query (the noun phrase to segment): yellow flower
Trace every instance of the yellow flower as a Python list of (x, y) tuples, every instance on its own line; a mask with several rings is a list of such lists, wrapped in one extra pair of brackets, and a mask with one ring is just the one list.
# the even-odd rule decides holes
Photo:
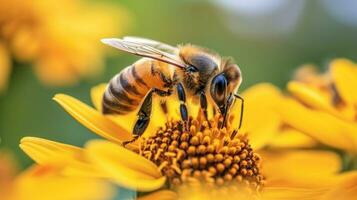
[[(262, 157), (265, 162), (263, 162), (262, 171), (270, 186), (279, 186), (320, 187), (323, 185), (331, 185), (331, 180), (349, 175), (340, 172), (343, 168), (340, 157), (334, 152), (317, 148), (319, 143), (315, 139), (301, 131), (294, 128), (286, 124), (280, 114), (277, 110), (283, 110), (289, 112), (289, 108), (282, 109), (281, 105), (285, 104), (286, 98), (279, 89), (268, 83), (261, 83), (252, 87), (243, 92), (246, 104), (242, 129), (249, 134), (250, 142), (252, 146)], [(234, 107), (234, 112), (239, 113), (238, 107)]]
[(127, 24), (128, 16), (125, 10), (117, 6), (106, 4), (90, 3), (79, 0), (68, 0), (60, 1), (50, 0), (46, 1), (38, 0), (29, 1), (17, 0), (10, 1), (4, 0), (0, 0), (0, 90), (6, 87), (7, 79), (11, 70), (11, 62), (12, 58), (20, 62), (29, 62), (33, 64), (36, 73), (41, 81), (48, 85), (58, 85), (73, 84), (81, 77), (87, 77), (92, 76), (100, 72), (103, 63), (104, 51), (103, 45), (98, 42), (103, 36), (114, 35), (121, 35)]
[(6, 186), (11, 182), (17, 171), (17, 166), (11, 154), (3, 150), (1, 150), (0, 153), (0, 194), (3, 194), (6, 190)]
[[(274, 152), (261, 149), (271, 143), (271, 138), (281, 123), (280, 119), (271, 109), (274, 104), (281, 101), (282, 97), (278, 89), (268, 84), (261, 84), (247, 90), (243, 95), (246, 100), (247, 109), (244, 115), (243, 131), (248, 132), (250, 142), (246, 134), (234, 131), (239, 119), (239, 112), (236, 108), (239, 104), (234, 105), (229, 122), (226, 127), (220, 130), (216, 128), (221, 119), (210, 113), (210, 123), (201, 119), (197, 105), (187, 102), (191, 116), (189, 130), (184, 130), (177, 110), (179, 102), (173, 97), (169, 99), (169, 116), (165, 115), (160, 108), (158, 98), (153, 98), (153, 119), (144, 135), (136, 142), (123, 147), (122, 142), (132, 139), (131, 130), (136, 112), (126, 115), (119, 115), (113, 116), (101, 114), (101, 105), (102, 97), (106, 84), (102, 84), (92, 89), (91, 96), (95, 109), (68, 95), (58, 94), (54, 98), (68, 113), (85, 126), (107, 140), (91, 140), (82, 148), (34, 137), (26, 137), (21, 140), (20, 147), (34, 160), (41, 165), (50, 164), (62, 167), (62, 174), (66, 176), (83, 177), (98, 177), (105, 178), (123, 187), (143, 192), (152, 192), (140, 198), (145, 199), (176, 199), (180, 186), (188, 184), (193, 185), (203, 182), (206, 187), (220, 187), (227, 185), (239, 186), (243, 185), (251, 191), (264, 194), (267, 198), (288, 195), (297, 197), (308, 196), (312, 193), (320, 194), (327, 191), (333, 186), (339, 183), (350, 175), (338, 176), (341, 165), (340, 159), (335, 153), (319, 150), (296, 150), (292, 148), (287, 150)], [(265, 101), (253, 102), (260, 98), (265, 97)], [(255, 152), (260, 148), (261, 157)], [(263, 169), (259, 166), (263, 157)], [(254, 144), (252, 149), (250, 141)], [(292, 146), (297, 145), (291, 141)], [(313, 187), (317, 190), (308, 189)]]
[[(318, 181), (307, 183), (315, 187), (324, 184), (323, 177), (318, 169), (309, 175), (306, 174), (302, 176), (297, 173), (291, 173), (297, 159), (291, 156), (285, 156), (284, 154), (289, 151), (297, 151), (297, 149), (305, 149), (309, 151), (313, 148), (321, 148), (321, 144), (329, 146), (330, 150), (339, 149), (342, 155), (351, 154), (350, 159), (355, 159), (357, 147), (356, 104), (357, 100), (355, 91), (357, 87), (357, 65), (346, 59), (335, 59), (330, 63), (328, 72), (320, 75), (313, 65), (306, 65), (300, 68), (295, 75), (295, 80), (289, 82), (287, 88), (291, 95), (289, 96), (282, 95), (279, 90), (260, 85), (253, 87), (253, 91), (249, 95), (248, 99), (255, 101), (255, 103), (247, 103), (248, 107), (253, 106), (251, 109), (261, 113), (262, 118), (246, 115), (246, 122), (252, 123), (254, 121), (258, 124), (265, 124), (265, 127), (256, 127), (257, 129), (270, 130), (256, 133), (268, 133), (268, 136), (258, 137), (260, 140), (254, 142), (255, 137), (251, 137), (253, 146), (265, 148), (260, 153), (264, 160), (269, 160), (269, 162), (264, 162), (264, 167), (269, 169), (263, 172), (272, 185), (276, 184), (281, 185), (290, 174), (289, 184), (300, 185), (307, 185), (299, 180), (302, 178)], [(357, 180), (356, 171), (353, 170), (357, 166), (352, 163), (346, 163), (342, 169), (341, 166), (335, 168), (335, 174), (339, 179), (338, 183), (328, 189), (322, 188), (323, 194), (317, 194), (319, 199), (354, 199), (357, 194), (357, 190), (356, 186)], [(291, 167), (287, 170), (270, 170), (277, 166), (271, 165), (273, 159), (280, 159), (280, 164), (285, 166), (287, 161)], [(306, 164), (305, 171), (309, 173), (310, 167), (310, 162), (315, 162), (316, 166), (320, 162), (321, 170), (324, 165), (321, 161), (327, 158), (322, 155), (320, 158), (316, 157)], [(278, 100), (272, 101), (270, 94), (275, 93)], [(279, 191), (270, 199), (279, 199), (275, 195), (280, 196)], [(352, 170), (345, 172), (341, 173), (342, 170)], [(273, 119), (267, 122), (266, 118)], [(260, 101), (263, 106), (258, 106)], [(279, 178), (283, 173), (283, 179)], [(266, 122), (260, 122), (262, 120)], [(310, 192), (316, 192), (316, 190)]]
[[(256, 149), (271, 148), (303, 148), (314, 147), (317, 143), (315, 140), (301, 132), (285, 125), (280, 115), (276, 110), (284, 100), (284, 96), (278, 88), (268, 83), (260, 83), (248, 89), (243, 93), (245, 97), (246, 105), (244, 116), (243, 126), (242, 129), (249, 133), (252, 146)], [(234, 109), (238, 113), (237, 107)]]
[(346, 59), (335, 59), (330, 63), (328, 71), (323, 74), (318, 74), (317, 70), (310, 66), (302, 67), (298, 72), (295, 80), (289, 82), (287, 88), (291, 95), (285, 98), (278, 107), (278, 111), (284, 124), (291, 127), (312, 137), (321, 143), (331, 147), (339, 149), (352, 154), (357, 154), (357, 97), (356, 93), (357, 85), (357, 65)]
[(115, 192), (110, 185), (100, 180), (90, 178), (68, 177), (61, 176), (61, 168), (57, 166), (45, 165), (35, 165), (15, 176), (16, 170), (12, 157), (8, 154), (4, 152), (0, 152), (0, 194), (1, 200), (64, 200), (62, 199), (71, 200), (103, 200), (112, 198)]

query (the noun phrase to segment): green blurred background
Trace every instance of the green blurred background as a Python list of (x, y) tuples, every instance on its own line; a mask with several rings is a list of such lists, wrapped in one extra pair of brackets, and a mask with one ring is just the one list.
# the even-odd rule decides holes
[[(194, 1), (184, 0), (176, 1), (156, 0), (150, 1), (128, 0), (116, 1), (112, 0), (106, 2), (120, 5), (129, 12), (130, 22), (125, 34), (150, 38), (172, 44), (191, 43), (207, 47), (225, 55), (234, 57), (241, 68), (244, 78), (241, 90), (259, 82), (271, 82), (283, 88), (285, 83), (290, 79), (293, 72), (298, 66), (307, 63), (312, 63), (324, 68), (329, 60), (336, 57), (345, 57), (357, 61), (357, 16), (356, 12), (357, 4), (352, 1), (339, 1), (339, 6), (335, 5), (334, 1), (283, 1), (279, 0), (229, 1)], [(64, 87), (51, 87), (41, 84), (35, 75), (30, 63), (21, 63), (14, 60), (13, 66), (8, 88), (0, 97), (0, 128), (1, 148), (11, 149), (18, 158), (21, 167), (26, 167), (33, 162), (22, 153), (18, 147), (19, 139), (25, 136), (37, 136), (76, 145), (83, 145), (87, 139), (97, 137), (74, 120), (68, 115), (51, 99), (57, 93), (65, 93), (73, 96), (85, 102), (90, 104), (90, 88), (99, 83), (106, 82), (124, 67), (135, 61), (138, 57), (114, 51), (106, 60), (105, 72), (92, 79), (83, 79), (76, 85)]]

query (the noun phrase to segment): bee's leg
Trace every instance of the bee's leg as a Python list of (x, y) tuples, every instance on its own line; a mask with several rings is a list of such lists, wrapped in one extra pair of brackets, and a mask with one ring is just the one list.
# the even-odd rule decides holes
[(186, 124), (188, 127), (188, 112), (186, 104), (186, 94), (182, 84), (180, 83), (178, 83), (177, 86), (177, 91), (180, 102), (180, 110), (181, 118)]
[(153, 92), (162, 97), (168, 96), (172, 94), (172, 89), (170, 89), (166, 91), (155, 88), (152, 88), (152, 92)]
[(152, 94), (155, 93), (159, 95), (160, 96), (166, 96), (171, 95), (172, 91), (170, 90), (166, 91), (160, 90), (156, 88), (152, 88), (147, 94), (142, 103), (141, 106), (137, 115), (138, 117), (133, 129), (133, 134), (134, 136), (132, 140), (123, 142), (124, 146), (135, 141), (143, 134), (147, 127), (150, 121), (151, 114), (152, 110)]
[(200, 108), (202, 109), (204, 117), (205, 117), (205, 120), (209, 123), (209, 127), (210, 125), (208, 118), (207, 107), (208, 107), (206, 94), (204, 93), (206, 92), (202, 91), (200, 93)]
[(134, 135), (132, 139), (127, 141), (122, 142), (122, 144), (124, 147), (128, 144), (135, 142), (139, 137), (138, 135)]
[(152, 96), (154, 92), (160, 96), (167, 96), (171, 94), (173, 92), (170, 90), (166, 91), (160, 90), (156, 88), (152, 88), (148, 93), (144, 99), (144, 100), (137, 115), (139, 117), (138, 118), (133, 130), (133, 134), (136, 135), (141, 136), (147, 127), (149, 123), (152, 109)]
[(152, 95), (154, 91), (154, 89), (153, 89), (149, 91), (144, 99), (142, 104), (137, 115), (137, 120), (134, 126), (133, 130), (133, 134), (134, 136), (132, 140), (127, 141), (123, 142), (123, 144), (124, 146), (128, 144), (133, 142), (143, 134), (147, 127), (150, 121), (150, 117), (152, 108)]
[(237, 134), (238, 132), (238, 130), (237, 129), (233, 130), (233, 131), (230, 136), (230, 139), (233, 140)]
[(238, 129), (240, 129), (243, 121), (243, 117), (244, 105), (244, 100), (240, 95), (236, 94), (234, 94), (234, 97), (240, 100), (241, 102), (241, 107), (240, 116), (240, 120)]
[(230, 108), (233, 103), (234, 97), (235, 96), (231, 93), (228, 97), (224, 106), (224, 109), (222, 109), (223, 111), (222, 113), (223, 117), (223, 121), (221, 127), (222, 129), (225, 126), (227, 119), (229, 111)]

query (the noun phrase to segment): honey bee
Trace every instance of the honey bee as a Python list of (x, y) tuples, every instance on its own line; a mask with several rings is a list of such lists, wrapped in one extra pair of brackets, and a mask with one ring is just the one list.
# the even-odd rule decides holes
[(125, 114), (133, 111), (140, 106), (137, 116), (137, 120), (134, 126), (133, 131), (134, 138), (131, 142), (143, 134), (149, 123), (152, 107), (152, 97), (154, 93), (162, 97), (169, 96), (176, 90), (180, 105), (179, 109), (182, 120), (188, 122), (188, 113), (186, 105), (186, 95), (195, 99), (199, 102), (200, 106), (205, 118), (207, 119), (208, 96), (214, 103), (216, 108), (224, 118), (222, 128), (226, 121), (228, 111), (235, 99), (241, 100), (241, 114), (239, 128), (241, 128), (244, 100), (236, 93), (242, 81), (242, 77), (240, 69), (230, 58), (222, 58), (217, 54), (207, 49), (190, 44), (173, 46), (156, 41), (137, 37), (125, 37), (122, 39), (110, 38), (100, 40), (105, 44), (126, 52), (143, 57), (114, 76), (110, 81), (103, 96), (103, 101), (102, 106), (103, 114)]

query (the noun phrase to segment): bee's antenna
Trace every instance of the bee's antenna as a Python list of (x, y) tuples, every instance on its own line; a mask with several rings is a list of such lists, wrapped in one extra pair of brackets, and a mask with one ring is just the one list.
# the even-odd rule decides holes
[(235, 94), (234, 95), (235, 97), (241, 100), (241, 107), (240, 116), (240, 120), (238, 129), (240, 129), (243, 121), (243, 117), (244, 105), (244, 101), (243, 97), (239, 96), (241, 95)]

